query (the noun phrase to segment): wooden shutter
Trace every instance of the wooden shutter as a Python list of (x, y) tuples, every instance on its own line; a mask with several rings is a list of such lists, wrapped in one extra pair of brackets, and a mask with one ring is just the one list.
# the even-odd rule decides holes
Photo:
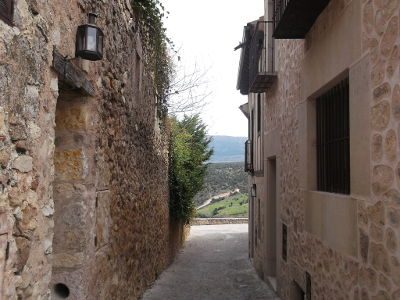
[(7, 23), (7, 24), (12, 25), (13, 13), (13, 8), (14, 0), (0, 0), (0, 19)]

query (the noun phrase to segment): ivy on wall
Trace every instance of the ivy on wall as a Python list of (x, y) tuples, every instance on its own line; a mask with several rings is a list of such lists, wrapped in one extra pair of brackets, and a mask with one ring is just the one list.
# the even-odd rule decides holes
[(173, 49), (173, 43), (167, 36), (165, 27), (163, 21), (164, 17), (169, 13), (165, 11), (165, 8), (160, 0), (132, 0), (132, 4), (135, 10), (137, 20), (143, 43), (147, 67), (152, 74), (154, 82), (154, 89), (157, 99), (159, 116), (164, 118), (167, 114), (167, 99), (170, 92), (171, 79), (173, 71), (173, 65), (172, 60), (169, 54), (169, 49)]
[[(213, 151), (208, 148), (210, 141), (207, 135), (207, 127), (198, 115), (186, 116), (181, 120), (170, 118), (171, 131), (170, 150), (170, 170), (169, 174), (170, 196), (170, 201), (169, 205), (171, 218), (188, 223), (195, 213), (194, 196), (202, 189), (208, 161)], [(137, 22), (141, 35), (144, 49), (145, 61), (147, 68), (152, 74), (159, 112), (159, 116), (165, 118), (168, 113), (168, 97), (171, 93), (171, 83), (174, 72), (174, 65), (170, 55), (171, 51), (175, 52), (173, 43), (167, 36), (163, 21), (164, 17), (168, 14), (160, 0), (131, 0), (136, 13)]]

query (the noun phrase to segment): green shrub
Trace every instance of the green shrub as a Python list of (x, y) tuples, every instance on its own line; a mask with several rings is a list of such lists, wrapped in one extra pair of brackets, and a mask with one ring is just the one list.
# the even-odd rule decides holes
[(209, 160), (213, 152), (208, 147), (210, 140), (207, 136), (207, 127), (197, 114), (193, 116), (186, 116), (180, 121), (175, 118), (171, 118), (171, 136), (170, 159), (170, 212), (171, 218), (181, 220), (188, 223), (194, 215), (195, 205), (193, 199), (196, 194), (202, 189), (207, 168), (205, 162)]

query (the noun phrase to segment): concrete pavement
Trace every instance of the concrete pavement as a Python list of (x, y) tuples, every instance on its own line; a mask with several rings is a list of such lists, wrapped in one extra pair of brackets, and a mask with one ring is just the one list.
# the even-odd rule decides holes
[(163, 273), (152, 288), (145, 293), (143, 300), (267, 300), (278, 299), (270, 288), (262, 281), (258, 277), (248, 259), (247, 243), (247, 224), (230, 224), (223, 225), (192, 226), (190, 236), (185, 247), (171, 267)]

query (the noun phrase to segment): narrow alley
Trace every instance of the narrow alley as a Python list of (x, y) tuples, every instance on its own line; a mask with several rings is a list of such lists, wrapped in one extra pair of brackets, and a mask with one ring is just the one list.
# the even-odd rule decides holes
[(184, 248), (170, 268), (165, 271), (155, 283), (153, 287), (145, 293), (143, 300), (159, 300), (163, 299), (186, 300), (220, 300), (224, 299), (235, 300), (267, 300), (278, 299), (274, 293), (267, 284), (260, 280), (249, 261), (247, 245), (248, 241), (248, 224), (231, 224), (229, 225), (218, 225), (192, 226), (190, 236)]

